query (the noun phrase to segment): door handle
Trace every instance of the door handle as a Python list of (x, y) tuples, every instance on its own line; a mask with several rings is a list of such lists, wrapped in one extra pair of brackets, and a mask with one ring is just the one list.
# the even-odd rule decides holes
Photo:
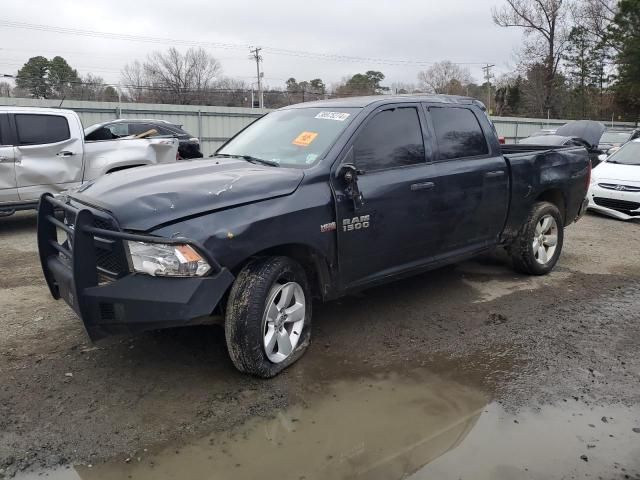
[(491, 178), (500, 177), (504, 175), (506, 173), (502, 170), (498, 170), (496, 171), (492, 171), (485, 173), (484, 177), (485, 176), (487, 178)]
[(75, 153), (70, 151), (60, 151), (60, 152), (56, 154), (56, 156), (61, 157), (67, 157), (75, 155)]
[(426, 190), (435, 187), (435, 183), (433, 182), (421, 182), (423, 183), (419, 183), (411, 184), (410, 188), (412, 192), (413, 191)]

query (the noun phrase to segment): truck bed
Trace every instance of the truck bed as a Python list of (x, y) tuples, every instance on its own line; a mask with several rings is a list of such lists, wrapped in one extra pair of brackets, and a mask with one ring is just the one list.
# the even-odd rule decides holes
[(574, 146), (505, 145), (501, 149), (510, 171), (511, 185), (511, 202), (503, 238), (507, 240), (517, 234), (518, 229), (534, 201), (543, 193), (558, 196), (564, 206), (561, 210), (565, 217), (565, 225), (572, 223), (577, 217), (584, 199), (585, 185), (588, 181), (590, 168), (589, 154), (585, 148)]

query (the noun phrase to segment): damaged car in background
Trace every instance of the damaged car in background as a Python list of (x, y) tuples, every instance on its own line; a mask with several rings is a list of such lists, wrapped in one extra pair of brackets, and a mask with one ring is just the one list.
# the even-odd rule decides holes
[(597, 166), (602, 159), (602, 151), (599, 145), (600, 140), (607, 128), (601, 122), (586, 120), (582, 120), (568, 123), (550, 133), (535, 134), (521, 140), (517, 143), (524, 145), (557, 146), (580, 146), (585, 148), (588, 152), (593, 167)]
[[(506, 247), (517, 270), (534, 276), (550, 273), (561, 255), (565, 228), (584, 213), (591, 169), (587, 151), (579, 146), (502, 145), (482, 103), (465, 97), (419, 95), (359, 97), (305, 103), (270, 112), (241, 131), (206, 160), (117, 172), (58, 198), (46, 193), (41, 198), (38, 222), (38, 247), (43, 272), (53, 298), (64, 299), (80, 318), (94, 341), (108, 335), (216, 322), (223, 323), (230, 358), (240, 371), (271, 378), (304, 355), (311, 339), (312, 299), (326, 301), (369, 287)], [(64, 210), (64, 221), (56, 217), (55, 211)]]
[(112, 140), (138, 136), (145, 133), (147, 137), (161, 136), (177, 138), (179, 142), (178, 153), (178, 159), (189, 159), (202, 158), (202, 156), (199, 139), (190, 134), (183, 129), (181, 125), (176, 125), (166, 120), (148, 119), (119, 119), (89, 126), (85, 130), (85, 141)]
[(144, 134), (125, 139), (86, 140), (79, 116), (71, 110), (9, 106), (0, 108), (0, 216), (10, 215), (19, 210), (35, 209), (43, 192), (55, 193), (74, 188), (108, 173), (139, 166), (164, 163), (175, 163), (178, 152), (178, 139), (170, 137), (147, 138)]

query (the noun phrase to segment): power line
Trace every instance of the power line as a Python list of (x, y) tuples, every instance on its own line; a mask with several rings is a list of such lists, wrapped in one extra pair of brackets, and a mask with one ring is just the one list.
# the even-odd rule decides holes
[[(35, 24), (6, 20), (0, 20), (0, 26), (4, 27), (42, 31), (53, 33), (128, 41), (198, 47), (204, 47), (224, 49), (241, 49), (252, 48), (246, 44), (196, 41), (172, 39), (168, 38), (115, 33), (54, 26), (50, 25)], [(264, 51), (270, 54), (314, 59), (334, 62), (363, 63), (397, 66), (428, 66), (438, 62), (432, 61), (405, 59), (394, 59), (375, 57), (367, 57), (315, 52), (269, 47), (263, 47)], [(482, 65), (486, 62), (451, 62), (458, 65)]]

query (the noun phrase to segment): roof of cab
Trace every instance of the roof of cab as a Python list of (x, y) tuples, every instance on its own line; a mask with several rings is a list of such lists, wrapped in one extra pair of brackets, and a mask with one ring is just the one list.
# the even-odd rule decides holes
[(298, 108), (318, 108), (327, 107), (344, 108), (355, 107), (362, 108), (379, 104), (388, 104), (408, 102), (428, 102), (439, 103), (462, 104), (474, 104), (484, 109), (484, 104), (478, 100), (469, 97), (448, 95), (424, 94), (400, 94), (396, 95), (379, 95), (352, 97), (337, 98), (296, 104), (281, 108), (283, 109)]
[(36, 107), (22, 106), (0, 105), (0, 113), (35, 113), (44, 114), (67, 113), (73, 112), (72, 110), (66, 109), (61, 109), (53, 107)]

